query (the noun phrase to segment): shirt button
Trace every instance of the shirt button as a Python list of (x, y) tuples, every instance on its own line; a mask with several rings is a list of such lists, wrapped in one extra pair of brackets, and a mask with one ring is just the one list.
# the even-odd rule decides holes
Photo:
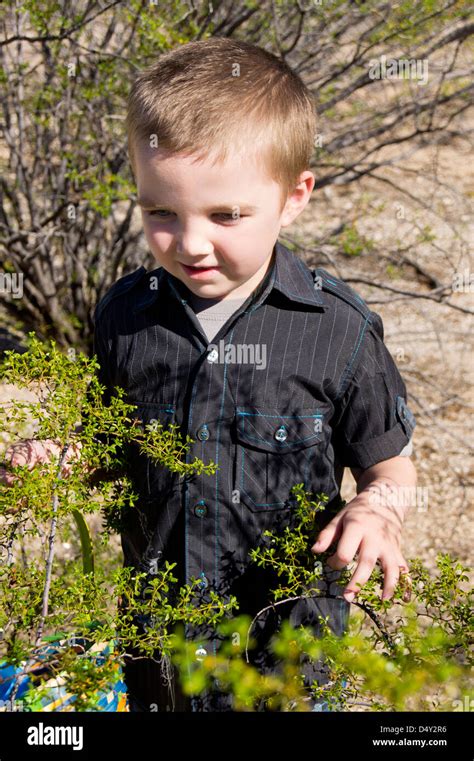
[(195, 651), (196, 659), (200, 661), (207, 655), (207, 651), (205, 648), (201, 647), (200, 647)]
[(276, 440), (281, 442), (286, 440), (288, 436), (288, 433), (286, 427), (282, 425), (275, 431), (274, 436)]
[(200, 580), (198, 585), (202, 588), (206, 588), (207, 587), (209, 583), (207, 578), (204, 573), (205, 572), (201, 572), (200, 576)]
[(200, 502), (195, 505), (194, 510), (195, 515), (199, 517), (204, 517), (207, 513), (207, 507), (205, 503), (204, 502)]
[(206, 441), (209, 439), (210, 435), (209, 429), (206, 423), (199, 428), (197, 432), (197, 436), (200, 441)]
[(214, 363), (218, 358), (218, 353), (217, 349), (214, 348), (208, 355), (207, 357), (207, 361), (210, 363)]

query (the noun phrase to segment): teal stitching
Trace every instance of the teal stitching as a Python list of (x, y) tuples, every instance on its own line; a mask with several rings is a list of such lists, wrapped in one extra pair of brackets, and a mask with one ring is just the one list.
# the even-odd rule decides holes
[[(347, 297), (350, 298), (354, 298), (358, 300), (361, 303), (365, 305), (364, 301), (361, 297), (354, 293), (346, 292)], [(342, 292), (343, 292), (343, 290), (340, 285), (335, 281), (329, 278), (326, 278), (326, 282), (328, 282), (332, 284)]]
[(268, 440), (261, 437), (256, 437), (249, 434), (242, 430), (242, 434), (244, 434), (246, 439), (273, 445), (275, 444), (279, 447), (291, 447), (293, 444), (300, 443), (315, 439), (317, 441), (321, 440), (316, 433), (303, 439), (296, 439), (290, 442), (282, 442), (275, 440)]
[[(311, 441), (314, 439), (317, 441), (321, 441), (321, 439), (316, 432), (310, 435), (312, 436), (307, 436), (303, 439), (296, 439), (289, 442), (264, 439), (261, 435), (260, 437), (253, 436), (245, 432), (245, 419), (243, 420), (242, 433), (246, 439), (263, 443), (268, 444), (276, 445), (280, 447), (290, 447), (294, 444), (301, 444), (307, 441)], [(318, 418), (319, 420), (323, 417), (321, 413), (316, 413), (313, 415), (265, 415), (264, 413), (254, 412), (241, 412), (237, 407), (237, 415), (240, 415), (244, 417), (261, 417), (282, 419), (301, 420)]]
[[(285, 289), (285, 293), (289, 294), (291, 296), (295, 297), (299, 300), (309, 304), (312, 304), (316, 302), (318, 306), (322, 305), (317, 301), (317, 297), (304, 296), (299, 293), (294, 292), (289, 290), (290, 289)], [(282, 288), (280, 280), (275, 282)]]
[[(221, 580), (218, 574), (218, 558), (219, 530), (219, 504), (218, 500), (219, 478), (219, 467), (218, 467), (215, 475), (216, 483), (216, 488), (215, 523), (215, 577), (216, 583)], [(220, 429), (223, 417), (224, 399), (226, 390), (227, 374), (227, 363), (225, 363), (223, 381), (223, 385), (219, 418), (216, 435), (216, 463), (219, 464), (219, 451)], [(233, 327), (230, 333), (229, 341), (231, 342), (235, 328)], [(216, 655), (216, 644), (214, 639), (213, 645), (214, 655)]]
[[(188, 529), (188, 521), (189, 493), (188, 488), (185, 488), (185, 500), (184, 509), (185, 513), (184, 517), (185, 529), (185, 579), (187, 584), (189, 581), (189, 574), (188, 551), (189, 542)], [(197, 385), (196, 383), (194, 386), (190, 404), (188, 427), (191, 428), (193, 408), (194, 397), (196, 393)], [(185, 638), (189, 630), (189, 626), (187, 622), (185, 622)], [(190, 676), (191, 673), (190, 668), (190, 664), (188, 664), (188, 675)], [(185, 461), (187, 462), (189, 453), (187, 452), (185, 456)]]
[[(307, 441), (315, 439), (317, 441), (321, 440), (317, 433), (311, 435), (302, 439), (297, 439), (290, 442), (280, 442), (273, 440), (268, 441), (267, 439), (253, 436), (245, 432), (245, 421), (244, 419), (241, 433), (247, 438), (246, 439), (269, 444), (276, 445), (280, 447), (290, 447), (294, 444), (299, 443), (303, 443)], [(316, 418), (320, 419), (324, 417), (321, 413), (305, 415), (295, 415), (291, 416), (279, 415), (268, 415), (261, 413), (254, 413), (242, 412), (237, 409), (237, 414), (243, 416), (255, 416), (268, 418), (289, 419), (312, 419)]]
[(255, 416), (277, 418), (286, 418), (297, 419), (312, 418), (316, 417), (320, 418), (323, 417), (322, 413), (311, 414), (305, 415), (270, 415), (263, 413), (254, 413), (239, 411), (238, 407), (237, 410), (238, 414), (244, 416)]
[[(244, 485), (245, 461), (245, 448), (241, 448), (242, 457), (241, 462), (241, 484), (240, 482), (241, 491), (248, 497), (255, 507), (268, 507), (285, 505), (285, 501), (281, 501), (272, 503), (258, 503), (254, 501)], [(259, 413), (254, 413), (242, 412), (237, 409), (237, 414), (245, 416), (256, 416), (276, 418), (321, 418), (324, 416), (320, 413), (302, 416), (267, 415)], [(313, 439), (315, 436), (317, 441), (323, 440), (316, 434), (306, 438), (297, 440), (288, 444), (284, 442), (268, 441), (264, 439), (253, 437), (248, 434), (245, 434), (247, 439), (252, 439), (258, 442), (262, 442), (274, 445), (275, 444), (288, 447), (295, 443), (299, 443)], [(304, 480), (305, 484), (308, 479), (310, 463), (312, 458), (306, 457), (307, 461), (305, 471)]]
[[(311, 293), (311, 297), (302, 296), (298, 297), (304, 299), (306, 303), (317, 303), (321, 308), (326, 306), (323, 302), (323, 300), (319, 293), (315, 292), (314, 285), (314, 270), (310, 270), (309, 273), (311, 276), (312, 283), (307, 283), (309, 289)], [(299, 259), (297, 257), (297, 262), (300, 269), (305, 276), (307, 276), (308, 270), (307, 266)], [(293, 294), (291, 291), (291, 295), (299, 296), (297, 294)]]
[(339, 391), (343, 386), (343, 380), (345, 383), (345, 378), (349, 373), (349, 371), (357, 354), (363, 337), (366, 329), (370, 321), (368, 317), (365, 320), (365, 321), (362, 329), (356, 346), (354, 350), (351, 358), (341, 378), (341, 383), (340, 381), (339, 387), (336, 393), (336, 399), (340, 398)]

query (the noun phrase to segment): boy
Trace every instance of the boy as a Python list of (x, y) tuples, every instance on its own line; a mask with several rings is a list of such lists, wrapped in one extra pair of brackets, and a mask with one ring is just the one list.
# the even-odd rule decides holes
[[(276, 667), (267, 647), (282, 618), (319, 629), (318, 615), (329, 616), (329, 624), (337, 635), (345, 631), (351, 601), (379, 561), (384, 573), (384, 599), (392, 596), (401, 574), (409, 569), (399, 546), (405, 507), (376, 497), (378, 490), (416, 486), (416, 471), (409, 457), (415, 419), (406, 404), (406, 387), (383, 341), (383, 322), (347, 284), (320, 268), (314, 273), (277, 240), (281, 229), (291, 224), (307, 205), (316, 178), (308, 169), (316, 127), (312, 99), (300, 79), (281, 60), (253, 45), (236, 40), (214, 38), (187, 44), (162, 56), (136, 79), (130, 94), (127, 121), (129, 155), (136, 182), (146, 241), (159, 267), (148, 273), (144, 267), (117, 281), (96, 307), (94, 349), (101, 365), (100, 379), (109, 394), (115, 385), (122, 386), (144, 422), (176, 423), (194, 439), (186, 460), (215, 461), (219, 466), (215, 476), (195, 476), (184, 481), (131, 448), (127, 465), (141, 499), (129, 516), (121, 537), (125, 564), (152, 574), (169, 559), (182, 584), (199, 577), (203, 600), (210, 590), (238, 597), (239, 613), (254, 615), (268, 604), (279, 579), (250, 562), (247, 553), (261, 541), (264, 530), (290, 526), (294, 516), (290, 487), (302, 481), (308, 491), (330, 496), (312, 552), (319, 553), (334, 545), (324, 573), (329, 592), (346, 598), (301, 600), (260, 615), (252, 633), (259, 643), (251, 661), (266, 673)], [(128, 662), (126, 676), (132, 710), (232, 710), (232, 701), (217, 689), (189, 701), (171, 678), (170, 693), (163, 683), (167, 668), (147, 659)], [(357, 482), (357, 496), (341, 508), (340, 488), (344, 467), (349, 467)], [(186, 626), (186, 636), (193, 641), (204, 638), (206, 653), (216, 652), (219, 644), (212, 632)], [(303, 663), (306, 685), (326, 682), (323, 664)], [(357, 564), (346, 591), (338, 588), (336, 579), (357, 554)]]

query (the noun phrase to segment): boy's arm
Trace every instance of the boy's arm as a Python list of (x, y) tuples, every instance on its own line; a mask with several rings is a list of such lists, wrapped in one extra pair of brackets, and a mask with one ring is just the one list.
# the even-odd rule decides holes
[(392, 596), (401, 574), (408, 572), (409, 567), (401, 551), (401, 530), (407, 509), (412, 501), (417, 481), (416, 469), (408, 456), (397, 456), (376, 464), (366, 469), (351, 469), (357, 481), (357, 494), (318, 535), (318, 540), (312, 549), (316, 552), (323, 552), (334, 542), (338, 540), (337, 549), (328, 559), (328, 564), (335, 569), (341, 569), (348, 565), (357, 553), (357, 564), (352, 577), (344, 592), (345, 599), (350, 602), (370, 577), (375, 565), (379, 560), (384, 574), (383, 600)]
[(409, 457), (399, 455), (376, 464), (366, 469), (350, 468), (357, 484), (357, 495), (368, 490), (371, 495), (371, 503), (392, 507), (403, 521), (410, 504), (409, 495), (414, 493), (417, 482), (417, 474), (415, 466)]
[(351, 472), (356, 480), (357, 486), (357, 493), (365, 489), (368, 483), (377, 479), (391, 479), (401, 484), (405, 477), (409, 477), (409, 474), (413, 474), (416, 481), (416, 469), (410, 457), (398, 455), (389, 459), (385, 460), (365, 469), (359, 468), (351, 468)]
[(341, 569), (356, 559), (355, 570), (343, 596), (349, 601), (368, 580), (376, 563), (380, 563), (384, 577), (382, 600), (391, 597), (399, 580), (400, 573), (409, 569), (401, 550), (401, 531), (407, 507), (413, 499), (416, 485), (416, 472), (409, 456), (400, 454), (408, 447), (416, 422), (406, 402), (406, 387), (393, 358), (384, 343), (382, 320), (372, 312), (373, 320), (362, 332), (350, 363), (351, 375), (343, 374), (344, 387), (335, 401), (335, 410), (332, 422), (334, 451), (337, 462), (344, 467), (350, 468), (357, 482), (357, 496), (345, 505), (317, 536), (318, 540), (311, 550), (316, 553), (326, 551), (333, 542), (337, 549), (328, 559), (328, 564), (335, 569)]

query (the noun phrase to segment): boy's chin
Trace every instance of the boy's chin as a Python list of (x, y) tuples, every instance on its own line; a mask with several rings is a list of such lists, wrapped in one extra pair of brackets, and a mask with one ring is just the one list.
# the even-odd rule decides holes
[(217, 284), (210, 283), (186, 282), (183, 280), (190, 291), (199, 297), (213, 299), (236, 299), (245, 298), (254, 290), (250, 286), (246, 289), (245, 284), (233, 283), (229, 283), (225, 284), (221, 283)]
[(249, 276), (247, 280), (240, 282), (231, 281), (223, 277), (221, 272), (214, 280), (201, 280), (188, 277), (184, 271), (180, 268), (166, 266), (164, 263), (157, 261), (158, 266), (162, 266), (167, 272), (175, 277), (185, 285), (187, 289), (197, 296), (202, 298), (217, 299), (233, 299), (247, 298), (253, 291), (256, 287), (256, 284), (251, 284), (253, 276)]
[(187, 287), (197, 296), (205, 298), (210, 298), (223, 299), (227, 297), (231, 297), (232, 292), (235, 290), (236, 286), (226, 286), (209, 283), (193, 283), (186, 282)]

